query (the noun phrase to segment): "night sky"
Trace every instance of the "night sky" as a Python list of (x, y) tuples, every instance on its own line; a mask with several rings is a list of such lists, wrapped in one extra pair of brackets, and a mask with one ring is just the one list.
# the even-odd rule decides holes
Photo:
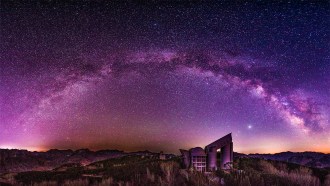
[(231, 132), (233, 136), (234, 150), (243, 153), (272, 153), (284, 151), (317, 151), (330, 153), (330, 3), (326, 1), (317, 3), (292, 1), (273, 3), (258, 2), (254, 3), (240, 3), (201, 1), (154, 1), (147, 3), (132, 1), (126, 3), (95, 1), (61, 2), (57, 1), (21, 2), (1, 1), (0, 72), (0, 148), (14, 148), (34, 150), (90, 148), (94, 150), (103, 149), (118, 149), (127, 151), (146, 150), (179, 153), (178, 148), (202, 147)]

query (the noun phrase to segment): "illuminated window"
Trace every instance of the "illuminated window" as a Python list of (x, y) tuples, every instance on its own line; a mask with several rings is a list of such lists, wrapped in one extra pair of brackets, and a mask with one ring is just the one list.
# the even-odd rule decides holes
[(204, 172), (206, 171), (206, 156), (193, 156), (192, 158), (192, 162), (193, 166), (197, 171)]

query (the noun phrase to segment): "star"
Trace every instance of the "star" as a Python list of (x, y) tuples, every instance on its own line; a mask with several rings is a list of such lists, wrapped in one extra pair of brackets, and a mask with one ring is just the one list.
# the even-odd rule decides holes
[[(130, 151), (140, 148), (177, 153), (178, 149), (205, 144), (230, 132), (235, 136), (235, 147), (239, 152), (250, 153), (247, 147), (252, 146), (264, 153), (273, 152), (272, 146), (266, 147), (262, 142), (266, 137), (270, 143), (285, 144), (281, 150), (316, 150), (329, 153), (330, 112), (329, 55), (329, 9), (321, 3), (297, 3), (291, 2), (289, 6), (284, 3), (268, 2), (262, 3), (222, 3), (214, 2), (214, 6), (205, 6), (199, 2), (180, 3), (180, 7), (166, 2), (139, 5), (134, 3), (100, 2), (63, 3), (59, 1), (38, 4), (22, 1), (5, 1), (1, 6), (0, 89), (0, 146), (37, 149), (64, 148), (118, 149)], [(321, 144), (317, 148), (312, 144)]]

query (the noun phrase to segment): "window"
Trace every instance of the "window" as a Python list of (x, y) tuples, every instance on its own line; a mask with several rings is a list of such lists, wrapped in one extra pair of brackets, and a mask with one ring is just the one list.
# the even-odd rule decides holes
[(193, 156), (192, 158), (192, 162), (193, 166), (197, 171), (204, 172), (206, 171), (206, 156)]

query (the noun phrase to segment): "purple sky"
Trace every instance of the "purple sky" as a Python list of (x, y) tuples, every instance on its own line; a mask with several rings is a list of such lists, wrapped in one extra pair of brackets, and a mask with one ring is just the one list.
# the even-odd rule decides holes
[(197, 1), (193, 3), (108, 3), (103, 2), (61, 3), (51, 1), (40, 3), (1, 3), (0, 86), (0, 148), (20, 148), (33, 150), (90, 148), (94, 149), (147, 150), (178, 153), (178, 149), (206, 145), (232, 131), (235, 151), (246, 153), (270, 153), (284, 151), (318, 151), (330, 153), (330, 128), (329, 124), (330, 110), (330, 68), (329, 3), (320, 3), (202, 3)]

